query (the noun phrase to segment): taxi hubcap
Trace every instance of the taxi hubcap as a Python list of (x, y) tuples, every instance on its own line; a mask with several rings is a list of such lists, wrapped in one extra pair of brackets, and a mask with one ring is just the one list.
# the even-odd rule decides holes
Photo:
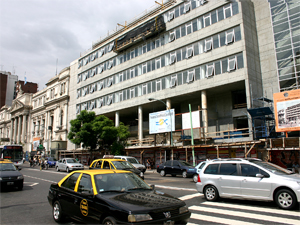
[(53, 212), (54, 218), (57, 219), (59, 218), (59, 208), (58, 204), (55, 204)]
[(279, 203), (284, 207), (290, 207), (288, 206), (292, 205), (292, 197), (287, 193), (281, 193), (278, 198)]

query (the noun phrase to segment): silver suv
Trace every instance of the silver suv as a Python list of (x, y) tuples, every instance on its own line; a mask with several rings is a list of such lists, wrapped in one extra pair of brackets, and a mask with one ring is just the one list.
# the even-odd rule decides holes
[(277, 165), (257, 159), (215, 159), (217, 160), (206, 161), (206, 165), (199, 171), (198, 178), (196, 185), (198, 192), (203, 193), (207, 201), (217, 201), (219, 197), (229, 198), (258, 200), (271, 201), (275, 201), (278, 206), (283, 209), (293, 209), (300, 201), (300, 175), (296, 174)]

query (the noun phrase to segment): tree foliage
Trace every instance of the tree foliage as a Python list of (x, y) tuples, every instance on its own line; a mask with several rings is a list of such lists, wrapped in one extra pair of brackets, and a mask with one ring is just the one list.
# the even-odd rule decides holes
[(94, 112), (89, 112), (85, 110), (82, 110), (76, 119), (70, 121), (71, 126), (70, 131), (68, 134), (68, 139), (73, 143), (79, 145), (82, 143), (85, 148), (89, 147), (90, 151), (97, 150), (107, 149), (118, 154), (122, 152), (126, 144), (127, 139), (130, 134), (127, 127), (122, 123), (120, 123), (119, 127), (115, 127), (113, 121), (103, 115), (96, 116)]

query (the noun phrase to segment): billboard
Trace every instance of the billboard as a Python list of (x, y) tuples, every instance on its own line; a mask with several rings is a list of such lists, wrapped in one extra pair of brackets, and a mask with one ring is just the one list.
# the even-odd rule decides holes
[[(191, 124), (190, 113), (186, 113), (182, 114), (182, 129), (191, 129)], [(192, 122), (193, 128), (200, 128), (200, 111), (196, 111), (192, 112)]]
[(273, 94), (274, 104), (274, 110), (276, 126), (276, 132), (300, 131), (300, 90), (293, 90), (291, 91), (287, 91)]
[(158, 133), (171, 132), (171, 128), (173, 132), (174, 130), (175, 132), (175, 110), (173, 109), (169, 109), (171, 110), (166, 110), (153, 113), (150, 113), (149, 116), (149, 134), (154, 134)]
[(40, 144), (40, 137), (34, 137), (33, 140), (33, 149), (35, 152)]

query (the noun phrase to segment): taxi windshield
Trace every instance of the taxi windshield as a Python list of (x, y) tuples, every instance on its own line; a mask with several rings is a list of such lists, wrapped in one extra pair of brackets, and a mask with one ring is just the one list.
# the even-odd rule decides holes
[(134, 166), (130, 163), (126, 161), (112, 161), (112, 163), (115, 167), (117, 169), (123, 169), (134, 168)]
[(1, 163), (0, 166), (0, 171), (16, 171), (17, 170), (15, 166), (11, 163)]
[(120, 192), (128, 191), (141, 190), (152, 190), (152, 188), (146, 183), (136, 175), (132, 173), (115, 173), (111, 174), (99, 174), (94, 176), (95, 181), (98, 193), (105, 192), (113, 192), (111, 191)]

